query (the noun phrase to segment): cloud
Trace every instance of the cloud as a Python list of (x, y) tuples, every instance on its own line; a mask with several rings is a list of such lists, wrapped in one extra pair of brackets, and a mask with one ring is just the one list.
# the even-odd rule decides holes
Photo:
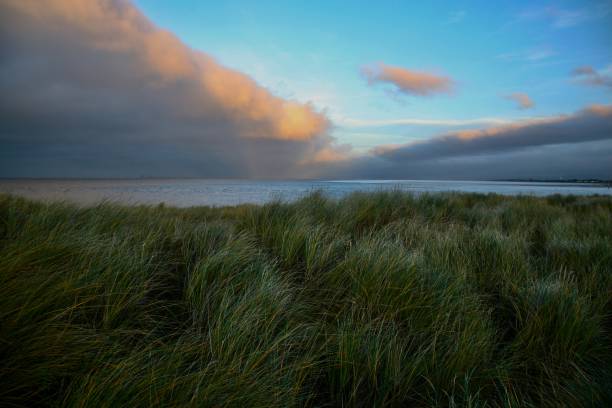
[(612, 105), (593, 105), (576, 113), (521, 121), (511, 124), (477, 130), (455, 131), (430, 139), (399, 145), (378, 146), (365, 155), (348, 162), (333, 163), (319, 169), (321, 177), (332, 175), (344, 178), (385, 178), (390, 179), (433, 178), (449, 179), (536, 178), (586, 178), (590, 177), (609, 178), (612, 173)]
[(497, 55), (496, 58), (506, 61), (522, 61), (530, 63), (537, 63), (550, 58), (556, 55), (558, 53), (549, 47), (543, 46), (515, 52), (510, 52)]
[(302, 161), (301, 164), (306, 165), (319, 165), (323, 163), (337, 163), (347, 161), (358, 157), (353, 150), (353, 146), (346, 144), (341, 145), (336, 145), (320, 149), (313, 155)]
[(550, 22), (551, 26), (556, 29), (564, 29), (576, 26), (595, 20), (603, 18), (609, 14), (611, 10), (611, 6), (604, 4), (600, 4), (589, 8), (566, 9), (553, 6), (534, 8), (529, 9), (519, 14), (518, 19), (522, 21), (543, 20)]
[(548, 17), (552, 19), (553, 26), (556, 28), (566, 28), (574, 26), (582, 23), (590, 19), (590, 15), (584, 10), (566, 10), (562, 9), (548, 8), (545, 12)]
[(504, 97), (507, 98), (505, 99), (511, 100), (517, 103), (519, 109), (529, 109), (533, 107), (535, 105), (531, 98), (525, 93), (513, 93)]
[(379, 156), (372, 155), (348, 162), (334, 163), (321, 172), (315, 174), (316, 177), (329, 177), (345, 179), (390, 179), (395, 180), (428, 179), (440, 180), (453, 179), (491, 180), (508, 179), (548, 179), (593, 178), (608, 179), (612, 171), (612, 142), (607, 140), (573, 144), (566, 144), (534, 147), (523, 151), (509, 151), (477, 156), (464, 156), (432, 160), (414, 160), (392, 161)]
[(607, 69), (602, 72), (596, 71), (593, 67), (589, 66), (582, 66), (574, 69), (571, 74), (577, 81), (581, 84), (590, 86), (601, 87), (612, 89), (612, 67), (608, 67)]
[(448, 77), (435, 75), (430, 73), (405, 69), (400, 67), (388, 65), (381, 63), (371, 65), (362, 67), (361, 71), (362, 75), (366, 78), (369, 84), (382, 83), (388, 83), (394, 85), (398, 91), (409, 95), (426, 96), (441, 93), (452, 93), (454, 86), (454, 81)]
[(409, 118), (374, 120), (369, 120), (350, 118), (341, 118), (335, 119), (335, 123), (339, 126), (358, 128), (397, 126), (454, 126), (456, 127), (482, 125), (498, 125), (512, 123), (507, 119), (491, 117), (482, 117), (484, 118), (464, 119), (431, 119)]
[[(311, 105), (276, 97), (245, 74), (223, 66), (208, 54), (189, 48), (170, 32), (157, 27), (128, 0), (49, 0), (42, 6), (35, 0), (5, 0), (0, 5), (0, 147), (5, 153), (0, 175), (17, 175), (34, 170), (25, 168), (25, 163), (35, 166), (40, 173), (54, 175), (107, 174), (138, 175), (143, 173), (193, 175), (227, 174), (239, 176), (259, 176), (300, 173), (297, 163), (322, 149), (330, 149), (334, 142), (328, 134), (331, 122)], [(79, 168), (84, 157), (87, 169)]]
[(425, 160), (435, 158), (482, 155), (517, 150), (539, 146), (578, 143), (592, 141), (612, 139), (612, 105), (595, 105), (571, 115), (566, 115), (541, 119), (530, 120), (509, 125), (484, 129), (454, 132), (425, 141), (421, 141), (401, 146), (381, 147), (375, 149), (374, 154), (393, 160)]

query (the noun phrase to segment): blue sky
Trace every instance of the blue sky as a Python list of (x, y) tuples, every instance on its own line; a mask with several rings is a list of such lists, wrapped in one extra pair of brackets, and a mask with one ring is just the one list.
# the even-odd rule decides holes
[[(612, 70), (612, 2), (543, 2), (523, 1), (489, 2), (354, 2), (312, 1), (308, 2), (248, 1), (203, 2), (194, 0), (172, 1), (138, 0), (137, 5), (156, 24), (173, 32), (192, 48), (204, 50), (223, 64), (247, 74), (276, 95), (302, 102), (312, 102), (316, 108), (324, 110), (334, 123), (333, 137), (360, 150), (382, 144), (398, 144), (452, 130), (459, 126), (347, 126), (351, 119), (377, 122), (409, 118), (447, 120), (488, 118), (515, 119), (555, 115), (574, 112), (588, 105), (611, 103), (612, 96), (608, 88), (579, 85), (569, 73), (577, 67), (587, 65), (601, 71)], [(360, 74), (360, 67), (376, 62), (445, 75), (457, 82), (453, 94), (421, 97), (394, 92), (392, 86), (369, 85)], [(504, 96), (517, 92), (526, 93), (535, 103), (532, 109), (520, 109)]]

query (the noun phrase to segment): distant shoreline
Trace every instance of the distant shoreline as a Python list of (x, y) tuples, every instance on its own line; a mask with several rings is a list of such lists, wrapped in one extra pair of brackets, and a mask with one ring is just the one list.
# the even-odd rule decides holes
[(612, 185), (612, 180), (590, 179), (562, 179), (558, 180), (550, 179), (498, 179), (491, 181), (508, 182), (522, 182), (545, 183), (558, 183), (581, 184), (595, 184)]
[(382, 179), (376, 178), (366, 179), (362, 178), (350, 179), (328, 179), (306, 178), (302, 179), (288, 178), (284, 179), (250, 178), (196, 177), (156, 177), (153, 176), (149, 177), (43, 177), (0, 177), (0, 181), (134, 181), (157, 180), (189, 180), (232, 181), (273, 182), (361, 182), (365, 181), (380, 182), (457, 182), (518, 182), (522, 183), (581, 184), (595, 184), (612, 185), (612, 179), (608, 180), (602, 179), (551, 179), (521, 178), (497, 179), (393, 179)]

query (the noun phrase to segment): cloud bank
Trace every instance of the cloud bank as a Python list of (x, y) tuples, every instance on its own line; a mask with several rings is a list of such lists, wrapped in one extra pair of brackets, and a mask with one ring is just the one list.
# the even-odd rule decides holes
[(390, 178), (401, 179), (422, 178), (459, 179), (560, 178), (609, 178), (612, 174), (612, 105), (594, 105), (572, 114), (528, 120), (511, 124), (482, 129), (451, 132), (434, 138), (401, 145), (375, 147), (369, 154), (350, 162), (330, 166), (326, 171), (345, 178)]
[(612, 106), (595, 105), (571, 115), (542, 119), (533, 120), (504, 126), (485, 129), (455, 132), (425, 141), (416, 142), (402, 146), (382, 147), (375, 149), (374, 154), (392, 160), (423, 160), (447, 157), (473, 156), (485, 154), (492, 154), (540, 146), (578, 143), (602, 140), (612, 140)]
[(427, 96), (442, 93), (452, 93), (454, 86), (454, 81), (448, 77), (436, 75), (426, 72), (410, 70), (400, 67), (387, 65), (382, 63), (379, 63), (362, 67), (361, 72), (369, 84), (386, 83), (394, 85), (398, 91), (408, 95)]
[(209, 55), (189, 48), (170, 32), (158, 28), (127, 0), (49, 0), (43, 5), (34, 0), (5, 0), (0, 5), (0, 141), (3, 163), (0, 167), (0, 176), (29, 175), (29, 166), (49, 168), (55, 176), (68, 176), (80, 169), (87, 175), (197, 175), (263, 176), (281, 173), (294, 176), (298, 171), (295, 165), (322, 150), (329, 150), (332, 141), (327, 134), (330, 124), (327, 118), (312, 106), (276, 97), (246, 75), (223, 66)]

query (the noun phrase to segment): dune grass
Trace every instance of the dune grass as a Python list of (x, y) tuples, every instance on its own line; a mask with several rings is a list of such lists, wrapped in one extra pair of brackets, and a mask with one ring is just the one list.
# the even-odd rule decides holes
[(457, 194), (411, 195), (399, 192), (357, 193), (335, 202), (317, 191), (297, 202), (221, 208), (124, 207), (110, 204), (81, 209), (67, 204), (46, 204), (0, 195), (0, 406), (228, 406), (251, 407), (328, 406), (549, 407), (612, 406), (612, 198), (600, 197), (506, 197), (495, 195)]

